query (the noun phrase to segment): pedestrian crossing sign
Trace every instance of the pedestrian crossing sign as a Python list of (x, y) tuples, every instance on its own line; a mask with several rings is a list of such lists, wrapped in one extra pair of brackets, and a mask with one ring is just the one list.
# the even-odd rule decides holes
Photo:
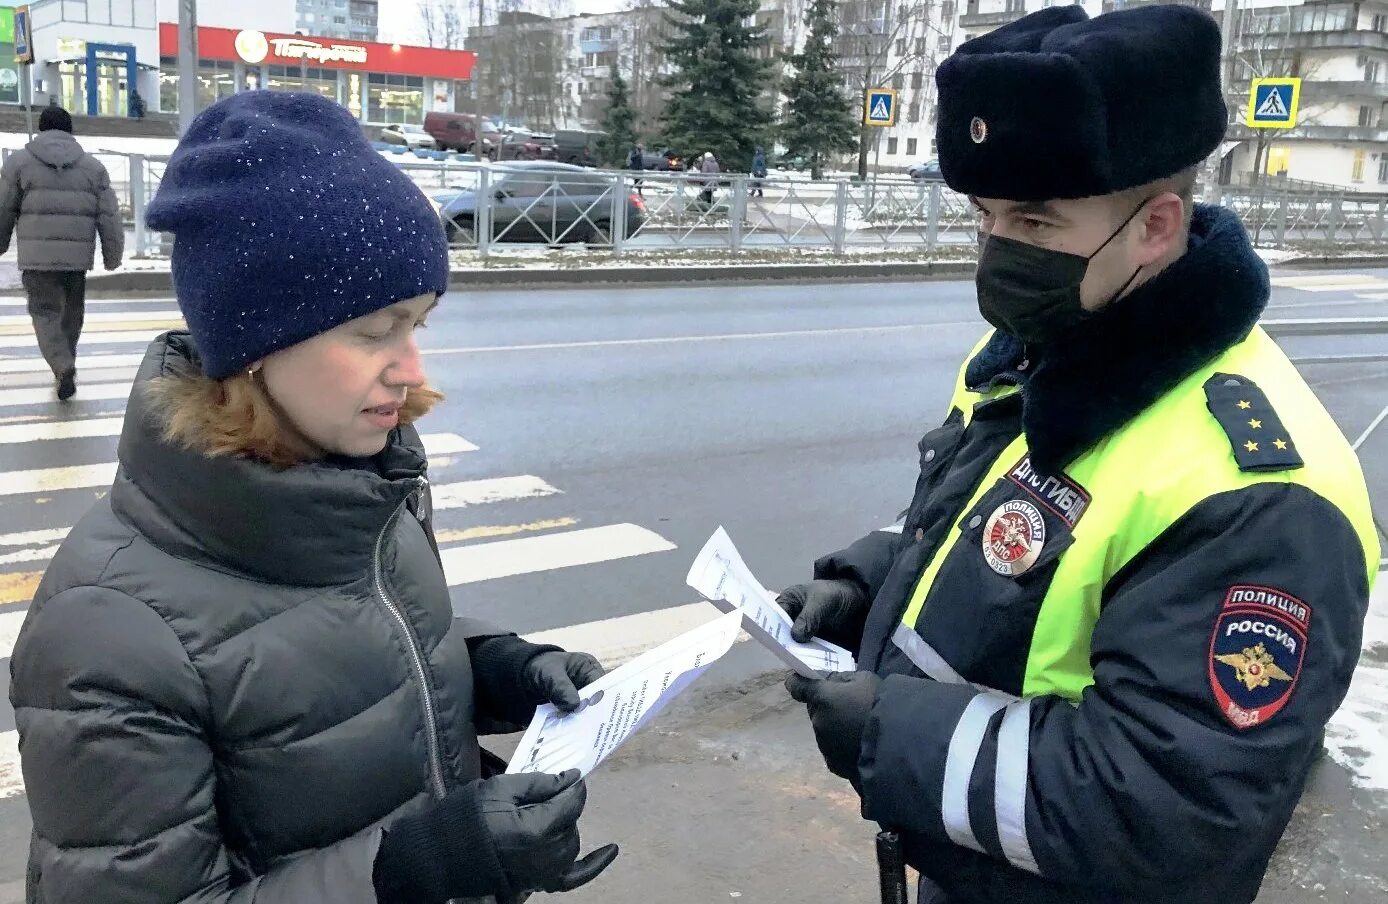
[(891, 127), (896, 124), (897, 106), (897, 93), (894, 89), (884, 88), (871, 88), (865, 93), (863, 125), (881, 127)]
[(1247, 110), (1246, 123), (1249, 128), (1294, 128), (1297, 123), (1301, 85), (1301, 78), (1265, 78), (1253, 80)]

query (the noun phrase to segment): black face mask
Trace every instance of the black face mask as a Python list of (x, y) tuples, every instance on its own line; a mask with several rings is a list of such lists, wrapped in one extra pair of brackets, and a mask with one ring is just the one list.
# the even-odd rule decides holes
[[(979, 233), (980, 256), (976, 279), (980, 312), (990, 324), (1030, 345), (1047, 345), (1092, 315), (1082, 306), (1080, 287), (1090, 262), (1127, 227), (1148, 202), (1144, 202), (1088, 257), (1040, 247), (1004, 237)], [(1116, 299), (1132, 284), (1140, 271), (1140, 266), (1109, 301)]]

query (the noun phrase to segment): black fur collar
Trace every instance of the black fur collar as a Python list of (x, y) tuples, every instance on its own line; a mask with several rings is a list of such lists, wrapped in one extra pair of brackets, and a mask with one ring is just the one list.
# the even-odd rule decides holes
[[(1228, 209), (1197, 204), (1187, 253), (1149, 282), (1085, 322), (1039, 356), (1023, 386), (1024, 404), (1023, 422), (1033, 463), (1042, 473), (1058, 473), (1092, 445), (1129, 421), (1194, 371), (1248, 335), (1265, 308), (1270, 292), (1267, 268), (1255, 252), (1239, 219)], [(999, 332), (970, 364), (965, 377), (970, 387), (986, 385), (1015, 372), (1026, 354), (1017, 339)]]

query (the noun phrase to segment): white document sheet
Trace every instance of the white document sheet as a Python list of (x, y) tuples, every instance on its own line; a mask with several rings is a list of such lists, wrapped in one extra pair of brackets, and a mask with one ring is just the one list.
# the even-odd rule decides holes
[(729, 650), (740, 634), (740, 618), (729, 613), (645, 653), (610, 672), (579, 691), (583, 702), (577, 712), (565, 715), (550, 704), (540, 706), (508, 766), (507, 774), (540, 772), (556, 774), (575, 767), (585, 776), (695, 681), (712, 664)]
[(747, 567), (725, 530), (720, 526), (699, 553), (687, 577), (688, 584), (726, 612), (740, 612), (743, 617), (743, 628), (793, 670), (807, 678), (822, 678), (827, 673), (854, 670), (856, 666), (852, 653), (817, 637), (804, 645), (791, 638), (792, 619), (776, 602), (776, 596), (760, 584)]

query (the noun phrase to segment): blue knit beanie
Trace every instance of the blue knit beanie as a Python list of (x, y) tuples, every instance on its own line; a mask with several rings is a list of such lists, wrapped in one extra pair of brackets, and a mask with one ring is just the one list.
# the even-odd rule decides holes
[(316, 94), (261, 90), (239, 93), (216, 103), (197, 116), (172, 155), (145, 219), (152, 229), (173, 234), (172, 271), (178, 303), (201, 354), (205, 375), (224, 379), (276, 350), (287, 348), (355, 318), (425, 293), (443, 294), (448, 282), (447, 244), (440, 221), (422, 191), (367, 143), (357, 122), (345, 108)]

